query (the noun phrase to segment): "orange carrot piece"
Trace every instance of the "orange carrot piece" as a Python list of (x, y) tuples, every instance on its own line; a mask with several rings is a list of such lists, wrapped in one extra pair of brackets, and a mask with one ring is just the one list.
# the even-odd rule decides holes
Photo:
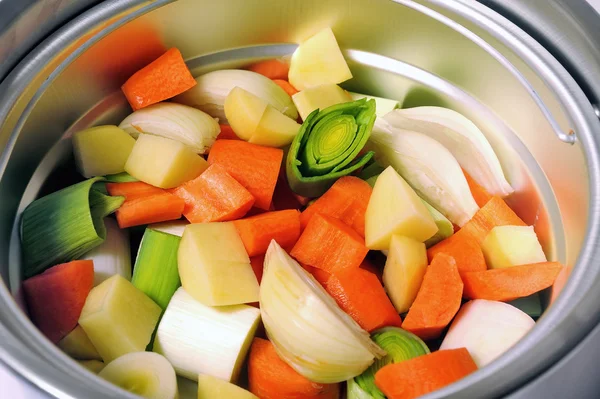
[(274, 59), (270, 59), (255, 63), (247, 67), (247, 69), (253, 72), (258, 73), (270, 79), (275, 80), (275, 79), (286, 80), (288, 79), (289, 66), (290, 65), (280, 60)]
[(196, 81), (191, 74), (184, 61), (180, 52), (177, 48), (171, 48), (157, 59), (131, 76), (122, 86), (122, 90), (131, 106), (134, 111), (170, 98), (182, 93), (187, 90), (196, 85)]
[(105, 185), (108, 193), (112, 196), (124, 196), (127, 201), (133, 200), (138, 198), (161, 194), (165, 193), (165, 190), (148, 184), (143, 182), (127, 182), (123, 183), (106, 183)]
[(186, 202), (182, 214), (192, 223), (202, 223), (234, 220), (243, 217), (252, 207), (255, 201), (253, 196), (221, 166), (214, 163), (195, 179), (187, 182), (176, 188), (173, 193)]
[(470, 189), (472, 195), (475, 201), (479, 207), (483, 207), (493, 196), (490, 194), (480, 185), (463, 169), (463, 174), (464, 174)]
[(32, 321), (49, 340), (56, 343), (66, 336), (69, 332), (75, 328), (88, 295), (93, 286), (94, 270), (92, 260), (78, 260), (58, 265), (48, 269), (42, 274), (29, 278), (23, 282), (23, 289), (25, 298)]
[(433, 259), (432, 263), (428, 266), (418, 293), (404, 321), (403, 328), (426, 340), (438, 338), (444, 329), (451, 321), (460, 308), (463, 291), (463, 284), (455, 260), (446, 254), (439, 254)]
[(397, 363), (390, 364), (380, 369), (375, 375), (375, 385), (390, 399), (413, 399), (434, 391), (459, 380), (476, 371), (477, 367), (471, 356), (466, 348), (459, 348), (450, 350), (442, 350)]
[(365, 259), (362, 263), (360, 267), (361, 268), (374, 274), (381, 283), (383, 283), (382, 277), (383, 275), (383, 269), (379, 268), (374, 265), (369, 261)]
[(293, 248), (290, 254), (300, 262), (333, 273), (348, 268), (359, 268), (369, 249), (364, 245), (364, 239), (357, 234), (354, 230), (339, 220), (326, 215), (316, 214), (311, 219), (304, 231)]
[(255, 206), (260, 209), (269, 210), (283, 157), (283, 150), (254, 144), (239, 140), (217, 140), (211, 148), (208, 159), (209, 164), (218, 164), (224, 167), (229, 174), (250, 192), (255, 199)]
[(483, 271), (487, 270), (487, 266), (485, 260), (480, 244), (470, 236), (464, 232), (459, 230), (455, 234), (431, 247), (427, 251), (429, 263), (439, 254), (445, 254), (454, 258), (460, 273), (478, 271)]
[(238, 136), (235, 133), (230, 125), (224, 124), (220, 124), (220, 132), (216, 139), (219, 140), (223, 139), (232, 140), (240, 140)]
[(166, 221), (180, 219), (185, 205), (184, 201), (176, 196), (168, 192), (163, 193), (134, 199), (125, 201), (121, 207), (116, 212), (116, 216), (119, 227), (123, 229), (129, 227)]
[(370, 185), (363, 180), (353, 176), (346, 176), (337, 180), (327, 192), (302, 212), (301, 219), (302, 226), (304, 229), (315, 213), (319, 213), (337, 218), (351, 227), (363, 237), (365, 233), (365, 214), (372, 191)]
[(261, 399), (339, 399), (339, 384), (323, 384), (312, 382), (295, 371), (279, 357), (273, 345), (270, 341), (260, 338), (254, 338), (250, 351), (248, 365), (249, 390)]
[(524, 226), (526, 225), (501, 198), (494, 196), (482, 207), (476, 213), (470, 221), (462, 227), (461, 231), (475, 239), (477, 243), (481, 244), (491, 230), (497, 226), (509, 225)]
[(270, 243), (274, 239), (280, 246), (285, 247), (293, 246), (297, 241), (300, 235), (300, 213), (296, 210), (282, 210), (284, 211), (267, 212), (263, 214), (250, 217), (234, 221), (234, 224), (250, 257), (258, 255), (265, 254)]
[(264, 269), (264, 262), (265, 256), (266, 255), (263, 254), (259, 255), (250, 257), (250, 260), (252, 268), (259, 284), (261, 283)]
[(324, 270), (309, 265), (303, 264), (301, 262), (301, 266), (308, 272), (326, 289), (328, 280), (329, 281), (330, 276), (332, 275)]
[(275, 83), (283, 89), (288, 95), (292, 96), (297, 93), (299, 92), (296, 88), (291, 85), (287, 80), (279, 79), (273, 79), (274, 84)]
[(470, 299), (484, 299), (496, 301), (510, 301), (522, 297), (528, 296), (551, 286), (554, 282), (562, 269), (562, 265), (557, 262), (541, 262), (541, 263), (521, 265), (498, 269), (494, 269), (478, 272), (464, 273), (462, 276), (464, 284), (464, 297)]
[(338, 271), (332, 274), (326, 285), (327, 292), (334, 298), (342, 310), (352, 317), (362, 328), (369, 332), (385, 326), (393, 326), (400, 327), (402, 324), (402, 320), (388, 297), (381, 283), (378, 279), (376, 275), (369, 271), (361, 268), (351, 268)]

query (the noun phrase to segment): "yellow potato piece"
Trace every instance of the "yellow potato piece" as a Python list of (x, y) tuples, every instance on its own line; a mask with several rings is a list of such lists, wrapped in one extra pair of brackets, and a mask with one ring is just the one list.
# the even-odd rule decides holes
[(301, 125), (295, 121), (278, 111), (273, 107), (269, 105), (266, 109), (257, 127), (249, 141), (254, 144), (272, 147), (282, 147), (291, 143), (300, 130)]
[(258, 302), (259, 286), (243, 244), (233, 224), (234, 223), (211, 223), (193, 224), (186, 226), (178, 251), (178, 268), (182, 285), (187, 293), (200, 302), (208, 306), (222, 306)]
[(427, 254), (425, 244), (408, 237), (395, 235), (392, 236), (388, 255), (383, 274), (383, 280), (384, 286), (394, 306), (399, 313), (403, 313), (409, 310), (417, 294), (422, 282), (428, 263)]
[(238, 137), (246, 141), (250, 140), (257, 128), (265, 111), (269, 105), (266, 101), (251, 93), (239, 87), (234, 87), (225, 99), (224, 108), (225, 114), (230, 125)]
[(213, 399), (217, 398), (238, 399), (258, 399), (258, 397), (246, 390), (231, 383), (209, 375), (201, 375), (198, 376), (198, 399)]
[(423, 242), (433, 236), (438, 230), (434, 220), (424, 204), (415, 192), (401, 176), (390, 166), (380, 174), (373, 189), (365, 215), (365, 236), (366, 246), (371, 249), (382, 250), (389, 249), (391, 238), (394, 234), (410, 237), (418, 241)]
[(125, 164), (134, 146), (135, 141), (128, 133), (116, 126), (110, 125), (93, 127), (76, 133), (72, 136), (73, 150), (77, 166), (80, 172), (84, 177), (89, 178), (95, 176), (101, 176), (120, 173), (124, 171)]
[(200, 175), (208, 166), (207, 161), (195, 153), (192, 149), (177, 141), (163, 137), (147, 134), (140, 134), (125, 165), (125, 171), (139, 180), (160, 188), (173, 188)]
[(491, 230), (482, 243), (482, 248), (488, 267), (492, 269), (509, 267), (519, 265), (544, 262), (547, 260), (533, 227), (534, 226), (497, 226)]
[(136, 288), (128, 281), (119, 275), (114, 275), (91, 290), (87, 298), (79, 319), (79, 323), (102, 358), (107, 363), (127, 353), (144, 351), (150, 340), (161, 313), (161, 308), (142, 292)]
[(79, 325), (73, 330), (58, 343), (59, 348), (74, 359), (85, 360), (103, 360), (85, 332), (82, 327)]
[(325, 28), (299, 45), (292, 56), (288, 75), (289, 81), (296, 89), (303, 90), (307, 88), (329, 83), (338, 84), (352, 78), (352, 74), (345, 60), (334, 35), (331, 28)]
[(351, 101), (353, 100), (348, 93), (336, 84), (325, 84), (318, 86), (309, 88), (301, 91), (293, 95), (292, 99), (302, 119), (305, 120), (311, 112), (317, 109), (321, 110), (330, 106)]

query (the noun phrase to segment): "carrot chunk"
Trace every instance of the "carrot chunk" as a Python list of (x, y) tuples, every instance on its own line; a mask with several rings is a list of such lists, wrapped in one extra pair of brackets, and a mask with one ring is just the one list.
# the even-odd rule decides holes
[(331, 276), (332, 275), (324, 270), (305, 264), (301, 264), (302, 267), (308, 272), (326, 289), (328, 281)]
[(67, 263), (58, 265), (48, 269), (42, 274), (29, 278), (23, 282), (24, 295), (32, 321), (50, 341), (57, 343), (76, 327), (80, 315), (88, 295), (93, 286), (94, 273), (93, 262), (89, 260), (77, 260)]
[(253, 72), (258, 73), (270, 79), (275, 80), (275, 79), (286, 80), (288, 79), (289, 66), (290, 65), (280, 60), (274, 59), (268, 59), (270, 60), (261, 61), (253, 64), (247, 67), (247, 69)]
[(275, 83), (283, 89), (288, 95), (292, 96), (297, 93), (299, 92), (296, 88), (291, 85), (287, 80), (279, 79), (273, 79), (274, 84)]
[(202, 223), (234, 220), (243, 217), (252, 207), (255, 201), (253, 196), (221, 166), (217, 164), (213, 164), (195, 179), (187, 182), (173, 190), (173, 193), (186, 203), (182, 214), (192, 223)]
[(296, 210), (282, 210), (284, 211), (266, 212), (266, 213), (235, 221), (234, 224), (250, 257), (258, 255), (265, 254), (270, 243), (273, 239), (282, 247), (291, 247), (296, 243), (300, 235), (300, 213)]
[(315, 383), (307, 379), (292, 369), (289, 365), (279, 358), (273, 345), (270, 341), (259, 338), (254, 338), (250, 351), (248, 365), (249, 390), (261, 399), (337, 399), (339, 395), (339, 384), (325, 384)]
[(180, 52), (177, 48), (171, 48), (157, 59), (131, 76), (122, 86), (122, 90), (131, 106), (134, 111), (170, 98), (182, 93), (187, 90), (196, 85), (196, 81), (191, 74), (184, 61)]
[(264, 254), (250, 257), (250, 259), (251, 265), (256, 277), (259, 284), (261, 283), (264, 269), (264, 265), (265, 255)]
[(112, 196), (124, 196), (126, 199), (126, 201), (133, 200), (138, 198), (161, 194), (165, 193), (165, 190), (162, 189), (143, 182), (126, 182), (124, 183), (106, 183), (105, 185), (108, 193)]
[(328, 191), (305, 210), (302, 212), (301, 219), (302, 226), (304, 229), (315, 213), (336, 217), (354, 229), (363, 237), (365, 233), (365, 214), (372, 191), (370, 185), (363, 180), (352, 176), (346, 176), (337, 180)]
[(352, 317), (362, 328), (369, 332), (385, 326), (393, 326), (400, 327), (402, 324), (402, 320), (388, 297), (381, 283), (375, 274), (362, 268), (350, 268), (333, 273), (326, 284), (326, 290), (336, 301), (342, 310)]
[(230, 140), (240, 140), (238, 136), (235, 133), (230, 125), (222, 124), (220, 124), (220, 132), (216, 139), (219, 140), (223, 139)]
[(463, 284), (455, 260), (446, 254), (439, 254), (433, 259), (432, 263), (428, 266), (418, 293), (403, 323), (403, 328), (426, 340), (438, 338), (444, 329), (451, 321), (460, 308), (463, 290)]
[(147, 196), (139, 197), (132, 200), (126, 200), (120, 208), (116, 212), (116, 216), (119, 227), (123, 229), (129, 227), (166, 221), (180, 219), (185, 205), (184, 201), (171, 193), (164, 191), (163, 193)]
[(482, 207), (476, 213), (470, 221), (462, 227), (461, 231), (475, 239), (478, 244), (481, 244), (487, 235), (494, 227), (506, 225), (524, 226), (526, 225), (501, 198), (494, 196)]
[(475, 201), (480, 208), (485, 206), (487, 203), (493, 196), (490, 194), (481, 186), (463, 169), (463, 173), (466, 179), (472, 195)]
[(559, 262), (542, 262), (540, 263), (514, 266), (498, 269), (492, 269), (479, 272), (464, 273), (462, 276), (464, 284), (464, 296), (469, 299), (484, 299), (496, 301), (510, 301), (522, 297), (528, 296), (549, 287), (553, 284), (563, 267)]
[(379, 370), (375, 375), (375, 385), (390, 399), (413, 399), (434, 391), (459, 380), (478, 369), (467, 349), (463, 348), (449, 350), (442, 350), (397, 363), (387, 365)]
[(333, 273), (348, 268), (359, 268), (369, 250), (364, 244), (364, 239), (357, 234), (354, 230), (339, 220), (326, 215), (316, 214), (311, 219), (306, 228), (293, 248), (290, 254), (300, 262)]
[(217, 140), (211, 148), (208, 159), (209, 164), (218, 164), (224, 167), (229, 174), (250, 192), (255, 199), (255, 206), (260, 209), (269, 210), (283, 157), (283, 150), (254, 144), (239, 140)]
[(485, 259), (480, 244), (469, 235), (460, 230), (455, 234), (433, 246), (427, 250), (428, 258), (430, 262), (439, 254), (445, 254), (454, 258), (460, 273), (476, 271), (483, 271), (487, 270)]

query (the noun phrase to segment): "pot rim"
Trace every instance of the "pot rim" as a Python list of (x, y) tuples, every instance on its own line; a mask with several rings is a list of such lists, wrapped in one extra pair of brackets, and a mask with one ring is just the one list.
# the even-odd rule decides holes
[[(593, 259), (600, 256), (600, 223), (588, 223), (586, 238), (576, 264), (563, 291), (550, 310), (538, 322), (533, 330), (508, 352), (489, 365), (466, 378), (431, 394), (426, 398), (463, 397), (497, 396), (505, 393), (544, 370), (573, 347), (593, 328), (600, 318), (600, 270), (593, 271)], [(575, 81), (554, 57), (521, 29), (494, 11), (472, 0), (424, 0), (420, 2), (460, 15), (484, 29), (523, 59), (544, 81), (555, 94), (568, 115), (582, 145), (589, 173), (590, 200), (589, 221), (598, 221), (600, 216), (600, 125), (589, 101)], [(169, 3), (174, 0), (111, 0), (97, 5), (67, 24), (35, 48), (8, 76), (0, 85), (0, 121), (4, 120), (31, 80), (47, 64), (46, 60), (70, 46), (93, 26), (102, 26), (108, 19), (120, 16), (70, 53), (39, 87), (21, 115), (0, 158), (0, 176), (3, 174), (26, 117), (35, 105), (36, 101), (62, 71), (77, 57), (107, 34), (135, 18)], [(0, 348), (0, 358), (30, 381), (57, 396), (71, 397), (134, 396), (98, 378), (91, 385), (89, 377), (94, 375), (84, 371), (40, 334), (18, 306), (4, 284), (0, 284), (0, 317), (8, 327), (0, 329), (3, 344)], [(451, 24), (451, 19), (425, 6), (409, 0), (392, 0), (427, 15), (446, 25)], [(536, 356), (525, 356), (534, 347)]]

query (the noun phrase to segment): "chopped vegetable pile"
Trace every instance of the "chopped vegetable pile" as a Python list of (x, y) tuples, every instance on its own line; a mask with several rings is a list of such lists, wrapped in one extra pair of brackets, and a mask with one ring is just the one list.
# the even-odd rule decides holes
[(75, 165), (85, 180), (32, 202), (22, 216), (23, 288), (31, 319), (49, 340), (98, 376), (146, 398), (171, 399), (178, 397), (178, 378), (197, 382), (197, 398), (260, 399), (338, 399), (345, 391), (349, 399), (411, 399), (441, 388), (477, 371), (508, 350), (533, 327), (542, 310), (538, 292), (551, 287), (564, 266), (547, 260), (533, 226), (528, 226), (503, 200), (514, 193), (490, 144), (476, 125), (452, 109), (427, 106), (400, 110), (398, 101), (347, 92), (339, 84), (353, 77), (331, 29), (326, 28), (299, 45), (289, 61), (269, 58), (242, 69), (217, 70), (194, 78), (176, 47), (128, 78), (121, 88), (134, 111), (117, 126), (95, 126), (72, 135)]

